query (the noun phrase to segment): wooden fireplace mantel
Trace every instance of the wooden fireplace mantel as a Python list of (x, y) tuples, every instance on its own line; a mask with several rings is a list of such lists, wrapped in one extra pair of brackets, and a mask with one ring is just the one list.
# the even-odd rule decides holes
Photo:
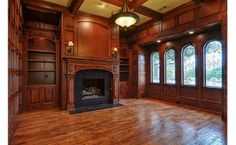
[(62, 58), (66, 61), (66, 75), (65, 73), (67, 80), (67, 110), (70, 111), (74, 110), (74, 86), (75, 76), (76, 72), (83, 70), (96, 69), (101, 70), (105, 70), (111, 72), (113, 78), (112, 79), (112, 103), (117, 103), (119, 100), (119, 63), (118, 59), (98, 59), (90, 58), (72, 57), (66, 57)]

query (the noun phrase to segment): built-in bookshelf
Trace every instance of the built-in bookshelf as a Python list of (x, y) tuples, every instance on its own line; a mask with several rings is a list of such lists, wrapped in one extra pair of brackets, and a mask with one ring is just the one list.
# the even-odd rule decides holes
[(58, 95), (58, 73), (57, 68), (58, 70), (57, 57), (57, 43), (56, 39), (51, 39), (45, 36), (41, 35), (37, 35), (28, 39), (28, 44), (26, 52), (27, 56), (25, 60), (26, 62), (26, 69), (25, 71), (27, 75), (27, 98), (28, 102), (27, 107), (28, 109), (33, 108), (43, 107), (50, 106), (54, 106), (58, 104), (58, 99), (56, 99)]
[(129, 58), (127, 57), (120, 57), (120, 81), (128, 81), (129, 77)]
[(52, 84), (56, 84), (56, 47), (55, 42), (52, 41), (44, 38), (43, 37), (39, 37), (37, 38), (29, 39), (28, 45), (27, 56), (28, 76), (28, 85), (35, 85)]
[(130, 78), (129, 80), (130, 76), (130, 47), (127, 43), (126, 40), (121, 40), (120, 45), (120, 84), (119, 82), (120, 88), (120, 97), (123, 98), (129, 97), (129, 88)]

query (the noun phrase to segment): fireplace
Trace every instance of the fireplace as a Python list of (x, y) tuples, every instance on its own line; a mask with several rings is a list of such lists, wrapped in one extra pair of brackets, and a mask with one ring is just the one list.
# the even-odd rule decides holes
[(111, 103), (111, 88), (112, 75), (109, 71), (103, 70), (99, 70), (93, 69), (95, 70), (86, 70), (78, 71), (75, 76), (74, 85), (74, 107), (77, 108), (86, 106), (90, 106), (94, 105)]
[(64, 81), (62, 82), (61, 95), (62, 95), (61, 100), (61, 104), (63, 108), (69, 111), (73, 111), (77, 108), (88, 105), (92, 105), (98, 103), (110, 103), (115, 104), (119, 102), (119, 61), (116, 59), (95, 59), (91, 58), (71, 57), (64, 57), (65, 61), (64, 66), (62, 72), (65, 73), (65, 77), (63, 76)]

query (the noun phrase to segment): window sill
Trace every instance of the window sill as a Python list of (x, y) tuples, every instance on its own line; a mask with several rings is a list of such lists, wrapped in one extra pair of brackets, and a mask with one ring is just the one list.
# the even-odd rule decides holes
[(176, 87), (178, 85), (174, 84), (162, 84), (165, 86), (175, 86)]
[(150, 82), (150, 85), (160, 85), (160, 83), (156, 83)]
[(198, 86), (196, 85), (181, 85), (181, 88), (198, 88)]
[(223, 90), (223, 87), (219, 88), (221, 87), (208, 87), (204, 86), (201, 88), (212, 90)]

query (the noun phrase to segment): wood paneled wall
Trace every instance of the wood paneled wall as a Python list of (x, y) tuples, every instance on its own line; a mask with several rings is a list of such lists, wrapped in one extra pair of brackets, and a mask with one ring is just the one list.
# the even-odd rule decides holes
[[(199, 89), (201, 86), (194, 88), (188, 88), (177, 86), (169, 86), (163, 85), (159, 87), (148, 84), (150, 82), (149, 75), (149, 59), (147, 54), (151, 52), (145, 51), (141, 46), (152, 43), (161, 38), (166, 38), (171, 39), (172, 36), (178, 34), (182, 34), (189, 30), (201, 28), (217, 23), (221, 23), (221, 34), (217, 33), (217, 38), (220, 34), (223, 41), (224, 51), (224, 58), (227, 58), (227, 45), (226, 43), (227, 37), (226, 33), (227, 29), (227, 17), (226, 0), (208, 0), (203, 3), (198, 4), (191, 2), (165, 14), (163, 21), (152, 21), (138, 27), (138, 32), (130, 37), (129, 40), (133, 44), (130, 51), (130, 91), (131, 97), (140, 97), (156, 95), (157, 96), (164, 96), (170, 100), (176, 100), (181, 101), (186, 104), (195, 105), (196, 100), (199, 99), (199, 95), (206, 96), (205, 99), (207, 103), (200, 103), (197, 101), (200, 107), (208, 106), (209, 100), (210, 100), (221, 93), (223, 93), (224, 114), (227, 114), (226, 102), (227, 98), (227, 88), (226, 83), (227, 75), (226, 68), (226, 59), (224, 65), (224, 91), (219, 91)], [(88, 58), (94, 61), (99, 60), (110, 60), (114, 59), (111, 54), (112, 48), (117, 47), (119, 50), (119, 28), (110, 24), (107, 19), (97, 16), (87, 14), (80, 12), (73, 16), (66, 8), (58, 8), (50, 5), (49, 9), (58, 10), (62, 12), (61, 23), (61, 29), (60, 70), (60, 88), (61, 92), (60, 104), (62, 109), (66, 111), (68, 93), (66, 73), (67, 69), (66, 59), (71, 58)], [(17, 16), (19, 11), (17, 4), (19, 0), (9, 0), (9, 5), (10, 11), (9, 21), (11, 25), (9, 25), (9, 44), (14, 43), (21, 39), (14, 39), (20, 37), (20, 29), (16, 29), (15, 25), (20, 25), (20, 17)], [(169, 43), (162, 44), (158, 49), (162, 50), (166, 49), (166, 46), (172, 44), (179, 50), (182, 44), (189, 40), (195, 41), (200, 44), (203, 42), (197, 42), (198, 36), (196, 36), (177, 43), (177, 41), (172, 41)], [(209, 103), (216, 105), (210, 105), (209, 109), (220, 111), (223, 106), (219, 107), (221, 100), (215, 100)], [(32, 25), (37, 26), (40, 30), (43, 27), (53, 31), (58, 29), (46, 24), (32, 23), (28, 25)], [(66, 47), (69, 41), (74, 41), (74, 48), (72, 52), (68, 52)], [(12, 71), (9, 81), (19, 77), (16, 72), (21, 70), (17, 69)], [(17, 54), (11, 53), (9, 58), (17, 58), (11, 60), (15, 62), (22, 61), (17, 56)], [(191, 96), (189, 101), (177, 99), (176, 98), (180, 98), (180, 96)], [(16, 103), (17, 97), (8, 97)], [(21, 45), (13, 47), (8, 46), (15, 51), (15, 48), (20, 48)], [(16, 108), (20, 105), (10, 105)], [(213, 35), (207, 35), (203, 37), (210, 37)], [(175, 94), (175, 98), (173, 99), (173, 94)], [(11, 67), (9, 67), (9, 71), (11, 71)], [(180, 81), (179, 77), (176, 81)], [(14, 85), (10, 85), (11, 88)], [(201, 71), (200, 68), (198, 73)], [(194, 98), (196, 99), (194, 103)]]
[[(61, 39), (61, 67), (62, 65), (61, 74), (61, 109), (66, 110), (68, 95), (68, 87), (66, 75), (67, 71), (67, 66), (66, 59), (71, 58), (78, 59), (90, 59), (94, 61), (99, 60), (105, 60), (109, 61), (114, 59), (112, 55), (112, 50), (115, 46), (119, 49), (119, 27), (111, 25), (107, 19), (97, 16), (91, 15), (81, 12), (80, 12), (75, 15), (73, 15), (68, 12), (64, 11), (62, 15), (61, 32), (62, 32)], [(73, 41), (74, 45), (72, 52), (68, 52), (66, 48), (69, 41)], [(115, 87), (119, 87), (118, 83)]]
[(20, 0), (9, 0), (9, 15), (8, 22), (9, 20), (8, 28), (9, 32), (8, 33), (8, 52), (9, 56), (8, 57), (9, 62), (8, 60), (9, 83), (8, 90), (9, 94), (8, 99), (8, 118), (9, 140), (11, 140), (14, 133), (14, 130), (16, 126), (16, 118), (22, 107), (22, 14)]
[(126, 98), (130, 97), (130, 88), (131, 86), (130, 79), (131, 81), (130, 77), (132, 73), (131, 69), (131, 62), (130, 64), (131, 58), (130, 54), (131, 49), (126, 37), (121, 37), (120, 40), (120, 50), (119, 54), (120, 60), (120, 80), (119, 84), (120, 84), (119, 92), (120, 98)]
[[(61, 33), (62, 31), (62, 47), (63, 45), (61, 52), (62, 58), (66, 56), (81, 57), (87, 58), (104, 59), (112, 59), (112, 48), (117, 47), (119, 48), (119, 28), (116, 26), (112, 26), (107, 19), (97, 16), (91, 15), (84, 13), (81, 12), (76, 15), (71, 15), (70, 13), (64, 12), (63, 15), (62, 28)], [(70, 40), (74, 42), (74, 48), (72, 52), (71, 53), (67, 53), (66, 46)]]
[[(204, 108), (218, 112), (222, 112), (222, 101), (223, 89), (219, 89), (205, 88), (203, 85), (203, 49), (205, 44), (210, 40), (217, 40), (221, 41), (221, 32), (219, 28), (218, 30), (210, 31), (192, 36), (181, 38), (177, 40), (170, 41), (164, 42), (152, 49), (148, 49), (146, 54), (146, 58), (147, 66), (146, 64), (147, 76), (146, 74), (147, 80), (146, 97), (152, 97), (174, 102), (180, 103), (197, 107)], [(196, 69), (196, 86), (193, 87), (189, 86), (181, 86), (181, 56), (182, 48), (189, 44), (193, 44), (196, 49), (197, 62)], [(164, 83), (164, 55), (167, 49), (174, 48), (176, 55), (176, 85), (168, 85)], [(156, 84), (150, 83), (150, 73), (151, 75), (150, 68), (150, 56), (153, 51), (158, 51), (160, 54), (160, 84)], [(225, 58), (222, 59), (225, 60)]]
[(131, 80), (131, 84), (130, 97), (139, 98), (140, 98), (144, 97), (146, 89), (146, 71), (145, 67), (146, 65), (145, 58), (145, 54), (143, 48), (138, 45), (134, 45), (132, 46), (131, 57), (131, 73), (132, 71)]
[[(227, 21), (226, 17), (227, 15), (226, 0), (220, 0), (210, 1), (211, 0), (198, 4), (190, 2), (165, 14), (163, 21), (155, 21), (149, 22), (138, 27), (139, 31), (133, 35), (129, 37), (129, 42), (133, 43), (132, 56), (132, 63), (133, 70), (132, 77), (132, 85), (133, 87), (132, 94), (138, 95), (138, 86), (142, 86), (144, 84), (139, 84), (137, 76), (143, 73), (138, 68), (138, 60), (139, 50), (142, 50), (142, 46), (147, 46), (151, 44), (156, 45), (158, 39), (167, 40), (172, 40), (154, 48), (161, 51), (161, 63), (162, 77), (161, 75), (162, 82), (164, 78), (163, 73), (163, 54), (166, 49), (173, 46), (177, 51), (177, 56), (178, 58), (176, 68), (177, 66), (177, 85), (171, 86), (165, 85), (162, 83), (160, 85), (156, 85), (150, 84), (150, 74), (149, 70), (150, 64), (149, 56), (153, 47), (145, 47), (146, 75), (145, 85), (146, 83), (145, 96), (150, 97), (155, 97), (181, 103), (212, 110), (223, 113), (222, 114), (223, 119), (226, 120), (227, 116), (227, 84), (226, 86), (227, 78), (227, 58)], [(213, 39), (213, 38), (221, 40), (223, 47), (223, 59), (224, 57), (223, 66), (223, 89), (218, 90), (216, 89), (208, 89), (202, 87), (202, 48), (204, 43), (209, 39)], [(198, 83), (197, 87), (182, 87), (180, 84), (180, 50), (186, 43), (196, 43), (198, 51), (198, 70), (197, 75)], [(187, 34), (188, 30), (198, 30), (200, 29), (204, 31), (204, 28), (217, 24), (220, 24), (221, 29), (210, 33), (208, 32), (200, 34), (190, 38), (182, 38), (180, 41), (179, 38)]]
[(140, 26), (139, 27), (139, 32), (134, 35), (130, 37), (130, 41), (139, 41), (136, 43), (143, 44), (153, 42), (154, 42), (158, 39), (167, 36), (171, 37), (170, 36), (175, 34), (182, 33), (189, 30), (193, 29), (200, 28), (222, 21), (222, 17), (225, 13), (223, 4), (225, 0), (211, 0), (207, 1), (203, 2), (205, 3), (198, 4), (191, 2), (184, 5), (167, 13), (164, 15), (164, 19), (161, 21), (157, 21), (149, 22)]
[(23, 100), (24, 110), (31, 110), (37, 108), (50, 107), (59, 106), (59, 74), (60, 74), (59, 70), (60, 66), (59, 62), (60, 48), (60, 37), (57, 35), (61, 33), (58, 26), (48, 24), (40, 22), (34, 21), (24, 21), (24, 28), (25, 30), (23, 35), (24, 39), (23, 44), (23, 79), (25, 80), (23, 83)]

